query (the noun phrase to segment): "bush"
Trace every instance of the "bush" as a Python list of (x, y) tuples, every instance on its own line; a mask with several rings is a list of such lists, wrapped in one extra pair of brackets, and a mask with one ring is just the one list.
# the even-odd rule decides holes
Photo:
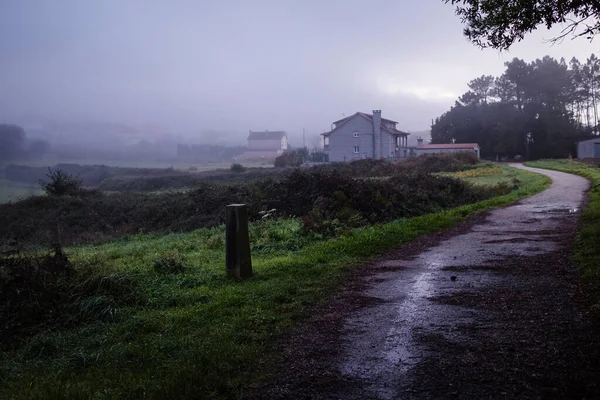
[[(381, 160), (363, 160), (345, 164), (334, 164), (304, 169), (289, 170), (277, 175), (273, 174), (247, 182), (240, 180), (234, 184), (196, 183), (194, 190), (148, 194), (129, 192), (108, 195), (97, 192), (84, 196), (44, 196), (32, 197), (16, 203), (0, 205), (0, 240), (13, 237), (26, 238), (33, 243), (44, 244), (56, 242), (57, 221), (66, 229), (60, 230), (60, 239), (66, 244), (103, 241), (115, 237), (146, 232), (182, 232), (224, 224), (226, 204), (243, 203), (248, 205), (250, 220), (259, 220), (263, 215), (260, 211), (276, 209), (278, 217), (287, 218), (293, 216), (303, 219), (306, 230), (331, 235), (352, 227), (410, 217), (478, 201), (511, 190), (510, 186), (494, 188), (474, 187), (457, 179), (429, 174), (422, 171), (473, 167), (471, 155), (448, 155), (426, 156), (396, 164)], [(226, 171), (231, 177), (236, 174)]]
[(54, 169), (48, 168), (48, 174), (46, 175), (49, 180), (49, 182), (42, 180), (39, 181), (40, 186), (47, 195), (56, 196), (73, 195), (81, 192), (83, 182), (82, 180), (67, 173), (60, 169)]
[(246, 169), (244, 166), (238, 163), (235, 163), (231, 165), (230, 170), (233, 172), (237, 173), (241, 173), (245, 171)]

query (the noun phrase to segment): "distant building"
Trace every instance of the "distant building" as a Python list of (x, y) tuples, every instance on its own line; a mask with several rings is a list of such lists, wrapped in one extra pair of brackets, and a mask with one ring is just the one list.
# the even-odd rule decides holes
[(251, 151), (256, 150), (265, 151), (263, 150), (278, 151), (285, 151), (288, 147), (287, 134), (283, 131), (260, 131), (254, 132), (250, 130), (248, 138), (248, 149)]
[(348, 161), (369, 158), (403, 159), (409, 157), (408, 146), (408, 133), (396, 130), (397, 121), (381, 118), (381, 110), (374, 110), (372, 115), (360, 112), (332, 123), (335, 127), (329, 132), (323, 133), (324, 139), (324, 150), (328, 154), (330, 162)]
[(480, 146), (476, 143), (464, 143), (442, 144), (422, 144), (422, 139), (420, 139), (416, 148), (414, 148), (415, 153), (417, 156), (425, 154), (449, 153), (464, 152), (474, 152), (479, 159), (480, 155)]
[(288, 148), (288, 140), (286, 132), (282, 131), (260, 131), (254, 132), (250, 130), (248, 138), (248, 151), (234, 158), (235, 161), (254, 162), (259, 162), (264, 163), (274, 161), (276, 157), (284, 153)]
[(600, 137), (583, 141), (582, 141), (577, 144), (577, 158), (581, 159), (588, 158), (600, 158)]

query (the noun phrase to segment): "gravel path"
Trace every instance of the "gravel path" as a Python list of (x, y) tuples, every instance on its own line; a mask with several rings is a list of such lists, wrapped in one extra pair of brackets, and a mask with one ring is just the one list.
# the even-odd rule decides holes
[(350, 278), (346, 287), (331, 303), (316, 313), (314, 318), (283, 343), (287, 356), (281, 363), (279, 378), (267, 385), (250, 391), (250, 397), (355, 399), (492, 398), (600, 398), (600, 372), (598, 335), (587, 317), (585, 299), (579, 288), (576, 268), (568, 258), (588, 180), (573, 175), (513, 165), (550, 176), (554, 182), (548, 190), (508, 207), (494, 210), (446, 232), (428, 236), (383, 256)]

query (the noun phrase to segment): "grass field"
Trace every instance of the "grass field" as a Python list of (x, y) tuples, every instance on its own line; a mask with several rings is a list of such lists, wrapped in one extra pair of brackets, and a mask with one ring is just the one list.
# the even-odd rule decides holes
[(6, 203), (10, 201), (16, 201), (33, 195), (37, 195), (41, 193), (41, 190), (38, 185), (32, 185), (24, 184), (13, 182), (8, 181), (4, 179), (0, 179), (0, 203)]
[(518, 170), (510, 167), (504, 164), (496, 164), (484, 163), (472, 169), (451, 173), (441, 173), (441, 175), (451, 176), (479, 186), (491, 186), (504, 183), (509, 184), (513, 184), (517, 178)]
[(589, 285), (591, 292), (594, 297), (596, 311), (600, 316), (600, 251), (599, 247), (600, 243), (600, 167), (577, 162), (570, 162), (566, 160), (542, 160), (526, 163), (528, 166), (548, 169), (571, 173), (582, 176), (588, 179), (592, 182), (592, 187), (588, 194), (588, 203), (581, 217), (581, 227), (576, 240), (574, 257), (581, 269), (581, 276)]
[[(199, 171), (205, 171), (219, 169), (229, 169), (233, 162), (211, 163), (196, 163), (182, 160), (164, 161), (132, 160), (87, 159), (62, 159), (55, 157), (47, 157), (39, 160), (14, 162), (15, 164), (42, 167), (53, 166), (57, 164), (71, 164), (90, 165), (103, 165), (116, 167), (133, 168), (152, 168), (163, 169), (170, 168), (187, 171), (191, 167), (195, 167)], [(273, 162), (269, 163), (240, 163), (246, 167), (262, 167), (269, 168), (273, 167)]]
[[(128, 162), (99, 160), (86, 160), (85, 162), (74, 160), (73, 163), (77, 163), (81, 165), (103, 165), (121, 167), (150, 168), (156, 168), (161, 169), (172, 168), (183, 171), (189, 171), (190, 166), (196, 168), (194, 172), (200, 172), (220, 169), (224, 169), (228, 170), (232, 164), (228, 163), (199, 164), (189, 163), (162, 163), (140, 162), (132, 161)], [(4, 179), (4, 166), (0, 164), (0, 204), (18, 200), (33, 195), (38, 195), (42, 193), (37, 184), (29, 184), (11, 181)], [(48, 159), (34, 162), (19, 162), (15, 164), (40, 167), (41, 166), (53, 166), (59, 163), (69, 163), (69, 161)], [(245, 168), (273, 168), (273, 164), (264, 164), (242, 163)]]
[[(103, 278), (108, 286), (118, 289), (115, 293), (126, 293), (133, 299), (124, 306), (116, 306), (119, 295), (102, 296), (77, 306), (80, 313), (94, 313), (95, 321), (71, 330), (41, 333), (32, 338), (18, 350), (0, 353), (0, 398), (134, 399), (139, 398), (157, 399), (242, 398), (244, 386), (253, 381), (268, 378), (273, 360), (279, 354), (272, 346), (274, 339), (301, 321), (315, 304), (326, 300), (338, 286), (345, 273), (358, 266), (366, 258), (398, 246), (423, 234), (449, 228), (472, 214), (503, 205), (538, 192), (549, 185), (549, 178), (518, 169), (514, 173), (521, 183), (517, 189), (507, 195), (433, 214), (353, 230), (343, 236), (321, 242), (302, 233), (298, 219), (264, 221), (251, 225), (254, 277), (244, 282), (227, 281), (224, 272), (224, 228), (202, 229), (191, 233), (162, 236), (141, 235), (99, 246), (72, 247), (67, 250), (77, 268), (89, 270)], [(166, 273), (159, 267), (164, 260), (175, 260), (186, 268), (182, 273)]]

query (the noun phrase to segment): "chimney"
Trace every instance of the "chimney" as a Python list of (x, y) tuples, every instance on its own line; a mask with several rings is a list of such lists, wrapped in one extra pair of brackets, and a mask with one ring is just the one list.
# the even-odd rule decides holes
[(417, 147), (422, 147), (423, 145), (423, 141), (422, 137), (418, 137), (417, 140)]
[(382, 147), (381, 124), (381, 110), (373, 110), (373, 132), (374, 136), (373, 145), (373, 158), (377, 159), (383, 156), (382, 151)]

